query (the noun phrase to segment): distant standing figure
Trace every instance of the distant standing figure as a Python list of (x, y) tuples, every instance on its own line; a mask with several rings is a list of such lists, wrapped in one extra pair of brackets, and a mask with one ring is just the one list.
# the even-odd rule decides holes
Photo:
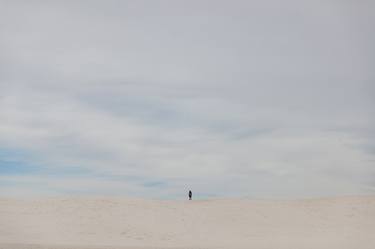
[(189, 190), (189, 200), (192, 200), (192, 192), (193, 191)]

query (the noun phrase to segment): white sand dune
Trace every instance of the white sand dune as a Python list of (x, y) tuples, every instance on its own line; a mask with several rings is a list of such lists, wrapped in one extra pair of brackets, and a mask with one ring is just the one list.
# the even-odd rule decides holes
[(305, 249), (310, 248), (343, 249), (347, 248), (358, 249), (375, 249), (375, 196), (365, 197), (347, 197), (288, 201), (239, 200), (175, 201), (146, 200), (113, 198), (55, 198), (32, 200), (0, 199), (0, 249), (57, 248), (61, 249), (86, 248), (246, 248), (262, 249), (285, 248)]

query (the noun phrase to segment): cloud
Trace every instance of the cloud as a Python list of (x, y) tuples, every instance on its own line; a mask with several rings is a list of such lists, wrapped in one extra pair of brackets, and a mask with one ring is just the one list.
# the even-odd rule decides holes
[(0, 53), (0, 160), (6, 168), (0, 175), (7, 185), (0, 194), (87, 194), (116, 194), (169, 198), (178, 198), (190, 188), (204, 196), (254, 196), (259, 197), (314, 196), (371, 192), (373, 188), (374, 142), (373, 49), (374, 36), (368, 23), (372, 23), (371, 2), (351, 3), (328, 1), (323, 6), (314, 2), (290, 1), (269, 5), (253, 2), (189, 2), (162, 1), (153, 3), (124, 1), (60, 3), (23, 2), (15, 3), (3, 1), (0, 7)]

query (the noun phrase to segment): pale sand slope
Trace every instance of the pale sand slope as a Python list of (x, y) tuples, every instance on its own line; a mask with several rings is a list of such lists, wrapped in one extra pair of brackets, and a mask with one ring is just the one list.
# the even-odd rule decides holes
[(375, 195), (365, 197), (347, 197), (289, 201), (229, 200), (183, 201), (140, 200), (115, 198), (61, 198), (29, 200), (0, 199), (0, 249), (7, 248), (15, 249), (44, 248), (167, 248), (217, 248), (292, 249), (314, 248), (339, 249), (375, 249)]

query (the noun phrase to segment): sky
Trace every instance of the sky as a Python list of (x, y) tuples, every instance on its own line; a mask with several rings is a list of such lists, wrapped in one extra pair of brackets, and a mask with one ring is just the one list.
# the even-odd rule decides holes
[(33, 196), (90, 195), (172, 199), (185, 199), (190, 188), (196, 198), (246, 197), (251, 198), (302, 198), (375, 193), (375, 26), (374, 1), (327, 0), (323, 1), (195, 1), (0, 1), (0, 196)]

